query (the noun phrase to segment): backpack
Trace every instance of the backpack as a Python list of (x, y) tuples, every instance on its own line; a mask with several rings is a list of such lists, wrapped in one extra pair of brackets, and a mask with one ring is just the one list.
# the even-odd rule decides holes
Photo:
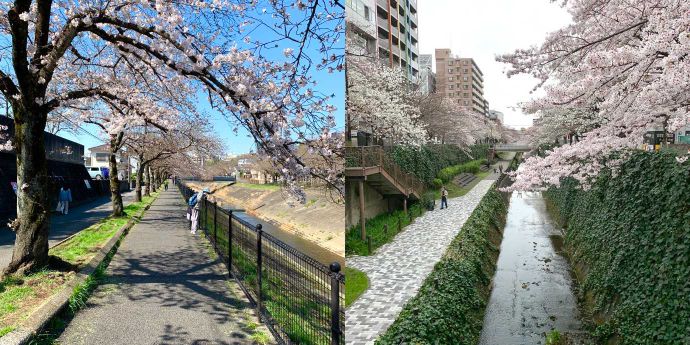
[(190, 206), (195, 206), (197, 202), (197, 198), (198, 194), (196, 193), (189, 199), (188, 204)]

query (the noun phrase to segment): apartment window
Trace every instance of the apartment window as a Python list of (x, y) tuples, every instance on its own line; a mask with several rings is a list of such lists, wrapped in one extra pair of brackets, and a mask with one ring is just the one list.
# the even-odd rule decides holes
[(371, 10), (368, 6), (364, 5), (364, 16), (367, 21), (372, 22), (373, 22), (373, 17), (371, 14)]
[(463, 86), (464, 89), (468, 89), (469, 86), (466, 84), (464, 85)]
[(463, 81), (468, 81), (468, 77), (463, 77)]
[(466, 98), (469, 97), (469, 93), (465, 93), (462, 95)]
[(464, 70), (464, 73), (468, 73), (468, 69), (466, 67)]
[(448, 94), (449, 97), (453, 97), (454, 94), (452, 92)]
[(467, 106), (468, 105), (468, 101), (463, 101), (463, 105)]
[(450, 81), (453, 81), (453, 77), (451, 76), (452, 77), (448, 77), (449, 82)]
[(452, 67), (451, 69), (450, 67), (448, 70), (449, 73), (452, 73), (453, 71)]
[(453, 90), (451, 89), (453, 89), (453, 85), (451, 84), (449, 87), (449, 89)]
[(466, 61), (465, 59), (463, 62), (464, 65), (467, 65), (468, 63), (467, 59)]
[(453, 65), (453, 61), (451, 60), (452, 61), (448, 61), (448, 65), (451, 66)]

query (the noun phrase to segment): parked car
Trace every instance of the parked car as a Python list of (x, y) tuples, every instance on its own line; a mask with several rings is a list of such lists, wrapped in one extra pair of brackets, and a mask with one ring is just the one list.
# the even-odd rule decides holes
[(92, 179), (100, 180), (105, 179), (107, 179), (109, 176), (108, 172), (108, 168), (104, 167), (94, 167), (86, 166), (86, 168), (88, 172)]

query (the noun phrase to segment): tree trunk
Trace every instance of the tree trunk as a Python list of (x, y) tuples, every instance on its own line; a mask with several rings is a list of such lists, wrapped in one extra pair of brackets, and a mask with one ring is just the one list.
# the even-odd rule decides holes
[(146, 196), (150, 196), (151, 191), (152, 187), (152, 183), (151, 179), (150, 170), (148, 166), (145, 166), (144, 169), (145, 176), (146, 186), (144, 194)]
[(122, 196), (120, 192), (116, 156), (121, 140), (122, 142), (123, 131), (116, 135), (110, 135), (110, 148), (109, 165), (110, 173), (109, 178), (111, 197), (113, 212), (113, 217), (119, 217), (123, 216), (123, 205)]
[(14, 118), (15, 128), (14, 143), (17, 165), (17, 218), (12, 225), (12, 229), (16, 231), (16, 238), (11, 261), (3, 271), (3, 275), (14, 273), (22, 274), (42, 268), (48, 264), (48, 241), (50, 218), (50, 206), (48, 194), (49, 187), (47, 173), (47, 162), (44, 145), (44, 132), (47, 114), (27, 109), (21, 105), (15, 105), (14, 110)]
[(142, 190), (143, 168), (142, 164), (143, 160), (143, 156), (139, 154), (138, 159), (139, 160), (136, 174), (135, 189), (135, 201), (138, 202), (142, 201)]

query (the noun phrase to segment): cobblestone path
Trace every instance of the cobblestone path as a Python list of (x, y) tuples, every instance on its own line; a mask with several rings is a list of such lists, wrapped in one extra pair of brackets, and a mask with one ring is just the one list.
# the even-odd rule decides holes
[(408, 226), (389, 243), (379, 248), (374, 256), (358, 257), (349, 257), (346, 261), (348, 266), (366, 272), (370, 282), (370, 288), (346, 310), (346, 344), (351, 345), (372, 344), (394, 321), (408, 300), (414, 296), (433, 267), (438, 262), (452, 240), (460, 230), (467, 219), (494, 182), (493, 175), (481, 181), (466, 195), (448, 200), (449, 208), (428, 212)]

